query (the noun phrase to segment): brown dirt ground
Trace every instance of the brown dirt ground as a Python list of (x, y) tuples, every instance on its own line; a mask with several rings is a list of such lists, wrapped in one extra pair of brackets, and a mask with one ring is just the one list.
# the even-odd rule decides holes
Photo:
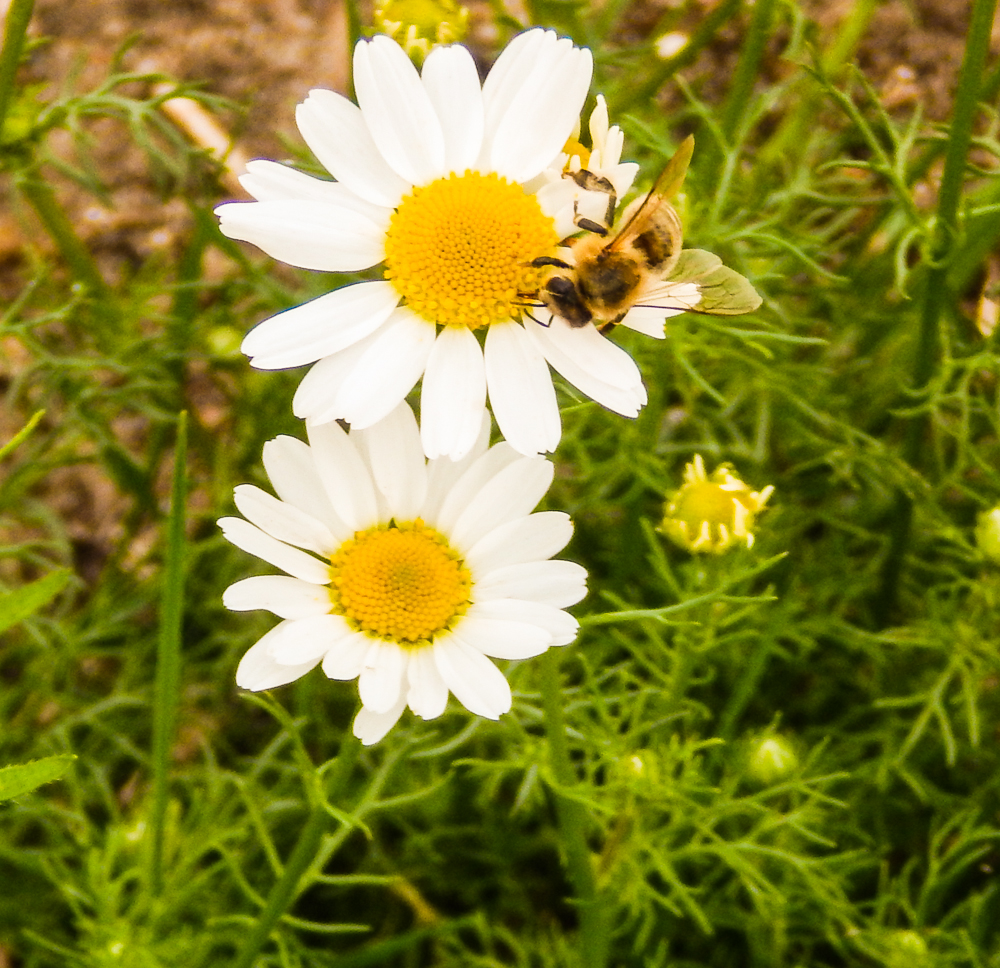
[[(115, 52), (134, 34), (139, 38), (123, 57), (127, 70), (163, 72), (183, 81), (202, 82), (206, 90), (244, 105), (246, 114), (226, 121), (243, 157), (286, 157), (281, 137), (297, 142), (293, 108), (312, 86), (345, 89), (349, 56), (345, 8), (336, 0), (139, 0), (38, 0), (30, 34), (50, 40), (33, 52), (25, 68), (25, 79), (56, 92), (73, 76), (77, 91), (97, 84), (107, 75)], [(116, 280), (122, 268), (158, 254), (176, 255), (189, 228), (189, 215), (183, 203), (161, 203), (143, 155), (114, 121), (98, 124), (95, 158), (102, 179), (111, 188), (112, 206), (104, 206), (68, 183), (61, 188), (63, 202), (109, 280)], [(931, 119), (947, 118), (969, 12), (967, 0), (883, 0), (859, 47), (857, 60), (889, 108), (907, 110), (919, 103)], [(46, 488), (53, 511), (65, 521), (68, 533), (94, 577), (108, 551), (121, 540), (123, 501), (95, 467), (84, 464), (64, 469)], [(622, 20), (619, 39), (626, 44), (648, 35), (658, 23), (683, 32), (693, 30), (719, 0), (637, 0)], [(20, 281), (24, 242), (41, 236), (27, 218), (10, 210), (0, 188), (0, 303), (15, 297)], [(743, 37), (746, 17), (732, 22), (686, 73), (702, 81), (705, 97), (722, 97)], [(486, 57), (496, 41), (487, 2), (470, 3), (472, 28), (469, 44)], [(807, 0), (822, 35), (828, 35), (853, 6), (853, 0)], [(218, 417), (219, 393), (199, 374), (204, 393), (192, 386), (195, 408), (206, 425)], [(0, 342), (0, 387), (19, 370), (18, 346)], [(25, 421), (26, 414), (0, 414), (0, 440), (6, 439)], [(775, 77), (794, 68), (773, 57), (767, 65)], [(226, 194), (240, 197), (230, 178)]]

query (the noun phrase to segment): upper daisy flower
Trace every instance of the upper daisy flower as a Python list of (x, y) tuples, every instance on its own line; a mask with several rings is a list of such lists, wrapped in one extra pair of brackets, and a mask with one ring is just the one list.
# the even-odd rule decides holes
[(308, 426), (309, 445), (290, 437), (278, 437), (264, 446), (264, 463), (278, 499), (251, 485), (237, 486), (234, 500), (245, 518), (223, 518), (219, 523), (227, 539), (291, 575), (245, 578), (226, 589), (223, 602), (233, 610), (268, 609), (284, 620), (249, 649), (238, 667), (237, 684), (255, 691), (292, 682), (319, 664), (331, 679), (358, 679), (362, 705), (353, 732), (368, 745), (382, 739), (407, 706), (427, 720), (444, 712), (449, 690), (473, 713), (494, 719), (511, 708), (511, 692), (505, 677), (486, 656), (518, 660), (573, 641), (579, 625), (564, 609), (585, 596), (586, 570), (573, 562), (547, 560), (566, 545), (573, 530), (568, 516), (561, 512), (531, 513), (552, 480), (553, 464), (541, 457), (522, 457), (503, 441), (488, 450), (488, 421), (483, 420), (476, 440), (464, 460), (424, 460), (416, 420), (405, 402), (370, 428), (345, 433), (336, 422)]
[[(242, 347), (257, 368), (278, 369), (316, 362), (293, 399), (294, 413), (317, 424), (342, 418), (356, 428), (368, 428), (394, 409), (422, 376), (421, 435), (426, 455), (462, 458), (478, 435), (487, 395), (502, 433), (516, 450), (528, 456), (555, 449), (560, 437), (560, 418), (547, 361), (580, 389), (619, 412), (634, 416), (646, 400), (639, 371), (629, 356), (596, 332), (553, 332), (547, 341), (533, 338), (540, 325), (528, 317), (525, 294), (536, 292), (545, 273), (531, 263), (553, 252), (557, 242), (573, 232), (572, 184), (554, 164), (577, 125), (592, 73), (591, 53), (538, 28), (519, 35), (500, 55), (482, 86), (471, 55), (460, 45), (432, 49), (419, 75), (399, 45), (384, 36), (358, 43), (353, 61), (358, 106), (332, 91), (314, 90), (297, 110), (297, 123), (305, 141), (337, 181), (324, 181), (267, 160), (251, 162), (241, 182), (257, 202), (226, 204), (217, 209), (225, 235), (254, 243), (275, 258), (302, 268), (352, 272), (384, 264), (383, 280), (348, 285), (262, 322), (247, 337)], [(540, 183), (560, 183), (546, 195), (534, 193)]]

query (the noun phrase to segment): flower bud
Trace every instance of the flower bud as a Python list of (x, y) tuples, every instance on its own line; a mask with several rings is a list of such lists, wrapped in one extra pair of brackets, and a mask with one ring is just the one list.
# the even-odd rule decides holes
[(466, 36), (468, 29), (469, 10), (452, 0), (385, 0), (376, 9), (374, 16), (374, 25), (376, 32), (386, 34), (398, 42), (417, 65), (421, 64), (433, 45), (459, 42)]
[(925, 968), (929, 963), (929, 952), (928, 947), (922, 936), (916, 931), (905, 929), (891, 931), (886, 939), (887, 945), (887, 968)]
[(722, 464), (709, 477), (699, 454), (684, 469), (684, 484), (667, 501), (660, 530), (678, 545), (691, 551), (721, 552), (738, 542), (745, 542), (748, 548), (754, 544), (753, 526), (755, 516), (763, 509), (774, 489), (770, 484), (760, 492), (753, 491), (735, 475), (730, 465)]
[(750, 751), (748, 761), (748, 773), (761, 784), (768, 785), (784, 779), (798, 767), (798, 758), (790, 741), (786, 738), (779, 735), (769, 735), (755, 741)]
[(1000, 563), (1000, 506), (986, 512), (979, 513), (975, 530), (976, 542), (983, 555), (995, 563)]

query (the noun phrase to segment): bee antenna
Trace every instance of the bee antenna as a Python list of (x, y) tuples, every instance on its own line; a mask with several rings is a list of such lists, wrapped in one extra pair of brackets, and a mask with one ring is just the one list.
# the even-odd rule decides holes
[[(529, 311), (525, 311), (525, 315), (533, 321), (544, 328), (549, 328), (551, 325), (551, 320), (547, 323), (543, 323)], [(540, 306), (543, 304), (537, 304)]]

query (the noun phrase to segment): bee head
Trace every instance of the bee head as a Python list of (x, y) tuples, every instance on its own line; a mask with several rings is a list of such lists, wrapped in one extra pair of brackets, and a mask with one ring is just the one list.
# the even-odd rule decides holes
[(583, 302), (574, 280), (564, 275), (554, 274), (547, 280), (539, 291), (538, 297), (550, 312), (564, 319), (573, 327), (581, 327), (592, 321), (593, 315)]

